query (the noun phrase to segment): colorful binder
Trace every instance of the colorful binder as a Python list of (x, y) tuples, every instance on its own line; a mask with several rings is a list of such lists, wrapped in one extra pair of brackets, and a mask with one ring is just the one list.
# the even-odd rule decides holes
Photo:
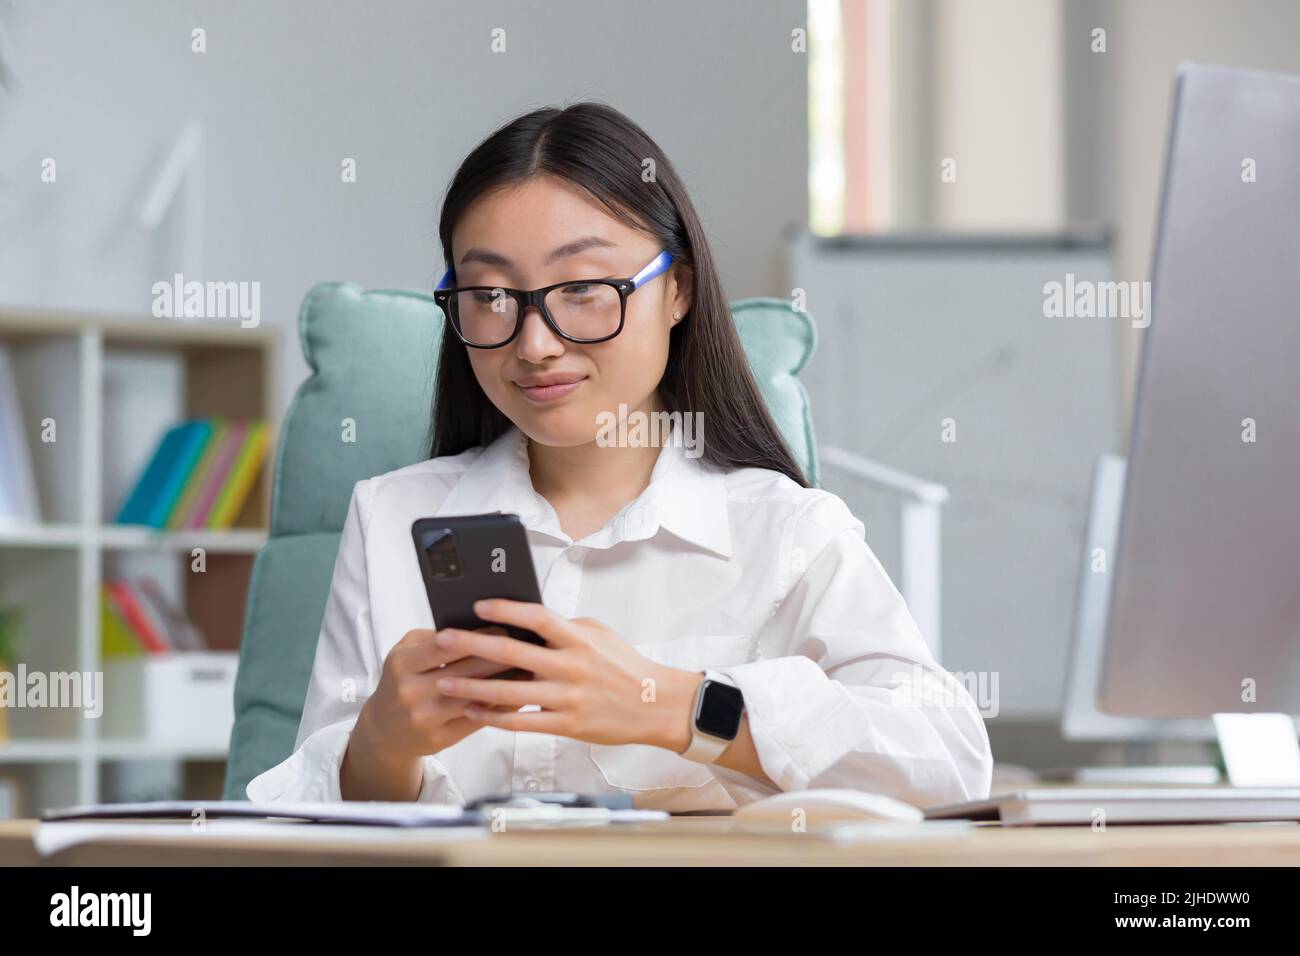
[(118, 610), (107, 586), (101, 588), (101, 653), (104, 657), (129, 656), (137, 656), (143, 653), (143, 649), (123, 615)]
[(209, 528), (228, 528), (232, 526), (246, 500), (263, 462), (267, 448), (269, 433), (265, 423), (258, 421), (250, 424), (247, 438), (227, 481), (218, 498), (209, 522)]
[(181, 437), (180, 448), (175, 461), (160, 488), (146, 523), (157, 528), (166, 528), (170, 514), (182, 493), (186, 480), (191, 474), (212, 434), (213, 428), (211, 419), (196, 419), (180, 425)]
[(167, 524), (168, 529), (176, 529), (187, 527), (185, 521), (195, 506), (201, 489), (212, 474), (222, 446), (229, 429), (229, 424), (223, 419), (215, 417), (212, 421), (212, 432), (202, 454), (184, 485), (183, 491), (168, 517)]
[(243, 420), (230, 423), (226, 431), (211, 472), (205, 479), (192, 508), (185, 520), (185, 527), (193, 529), (208, 527), (210, 518), (220, 495), (228, 480), (230, 474), (237, 461), (248, 431), (248, 423)]
[(144, 472), (118, 514), (117, 523), (128, 524), (148, 524), (159, 498), (188, 442), (188, 438), (192, 433), (187, 427), (188, 423), (183, 423), (169, 429), (164, 435)]
[(167, 430), (142, 475), (119, 512), (118, 522), (174, 529), (227, 528), (233, 525), (244, 505), (266, 457), (270, 434), (266, 423), (258, 420), (229, 420), (218, 417), (187, 420)]
[(164, 653), (171, 648), (160, 628), (137, 599), (129, 583), (122, 580), (105, 582), (105, 586), (108, 591), (114, 606), (144, 648), (151, 653)]

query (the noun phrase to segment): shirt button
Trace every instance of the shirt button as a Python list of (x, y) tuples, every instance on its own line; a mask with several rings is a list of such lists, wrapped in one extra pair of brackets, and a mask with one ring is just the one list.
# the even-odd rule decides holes
[(528, 777), (525, 782), (525, 789), (530, 792), (537, 792), (540, 788), (540, 781), (535, 777)]

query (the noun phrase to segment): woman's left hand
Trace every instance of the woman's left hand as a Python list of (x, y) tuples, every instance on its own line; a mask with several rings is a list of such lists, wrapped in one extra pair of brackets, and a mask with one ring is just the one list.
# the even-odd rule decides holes
[[(464, 716), (473, 722), (509, 730), (555, 734), (596, 744), (612, 745), (641, 743), (681, 752), (690, 744), (690, 713), (702, 674), (661, 665), (638, 654), (621, 636), (593, 618), (565, 619), (539, 604), (495, 599), (476, 602), (474, 611), (482, 620), (529, 629), (547, 641), (546, 648), (508, 636), (447, 628), (440, 631), (435, 641), (456, 655), (482, 658), (531, 671), (534, 678), (522, 681), (449, 677), (436, 683), (440, 693), (489, 705), (468, 708)], [(521, 707), (535, 703), (541, 710), (522, 713), (490, 710), (493, 706)]]

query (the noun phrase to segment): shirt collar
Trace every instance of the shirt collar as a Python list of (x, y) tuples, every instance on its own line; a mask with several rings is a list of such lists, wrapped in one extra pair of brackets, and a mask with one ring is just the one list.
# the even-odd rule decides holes
[[(601, 530), (583, 539), (583, 544), (607, 548), (619, 542), (649, 539), (662, 529), (690, 543), (730, 559), (732, 554), (726, 476), (699, 457), (689, 458), (675, 431), (660, 451), (646, 491), (620, 510)], [(513, 424), (474, 459), (436, 511), (438, 516), (492, 512), (518, 513), (525, 527), (567, 543), (572, 540), (562, 530), (552, 505), (531, 486), (526, 435)]]

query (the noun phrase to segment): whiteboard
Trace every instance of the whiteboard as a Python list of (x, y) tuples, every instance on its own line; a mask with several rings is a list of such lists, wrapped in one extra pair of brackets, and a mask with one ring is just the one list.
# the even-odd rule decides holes
[[(801, 291), (818, 328), (818, 348), (801, 377), (810, 395), (819, 445), (834, 444), (949, 487), (952, 496), (943, 509), (942, 603), (944, 666), (951, 671), (991, 671), (998, 675), (998, 714), (1041, 717), (1060, 714), (1092, 468), (1098, 455), (1122, 451), (1122, 391), (1119, 348), (1129, 318), (1046, 317), (1044, 286), (1050, 282), (1103, 282), (1111, 279), (1109, 241), (1103, 235), (1027, 237), (849, 237), (825, 239), (798, 232), (788, 238), (789, 288)], [(827, 470), (823, 483), (846, 500), (866, 525), (868, 543), (898, 581), (897, 505)]]

